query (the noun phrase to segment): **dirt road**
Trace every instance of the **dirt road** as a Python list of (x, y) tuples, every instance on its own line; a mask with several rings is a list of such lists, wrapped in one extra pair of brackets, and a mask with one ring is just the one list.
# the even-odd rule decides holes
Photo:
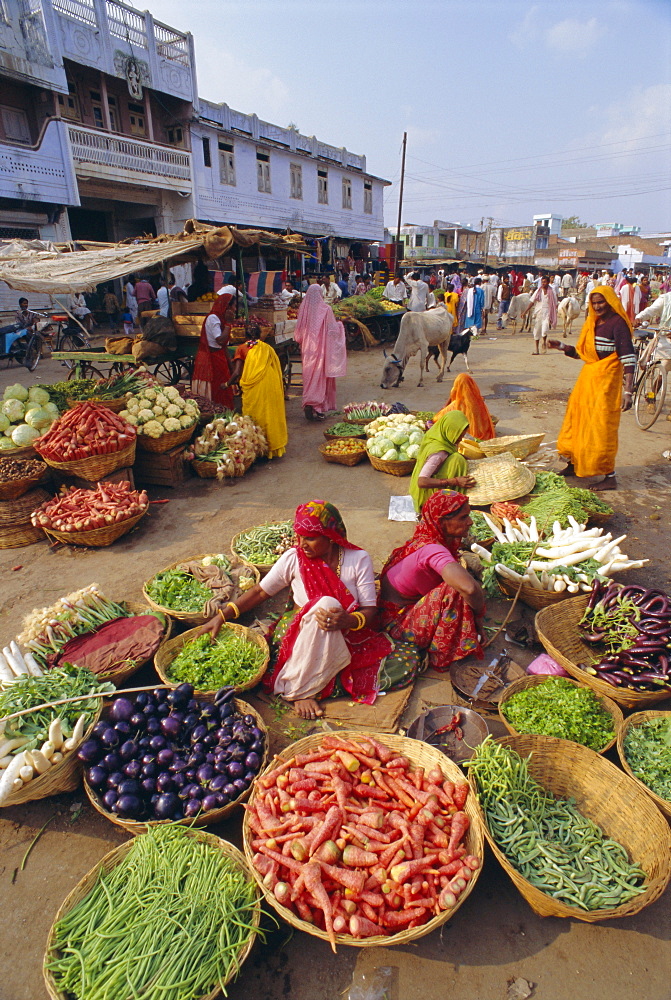
[[(533, 996), (546, 1000), (612, 1000), (614, 996), (669, 1000), (671, 893), (633, 919), (597, 926), (536, 917), (489, 854), (476, 890), (445, 929), (400, 949), (344, 949), (335, 957), (324, 943), (266, 919), (267, 942), (257, 944), (230, 996), (247, 1000), (379, 1000), (374, 994), (349, 992), (380, 967), (391, 967), (391, 1000), (437, 1000), (454, 995), (476, 1000), (506, 1000), (509, 981), (520, 977), (536, 985)], [(408, 536), (410, 526), (387, 521), (389, 495), (407, 492), (407, 481), (385, 476), (365, 464), (350, 469), (324, 463), (316, 449), (323, 440), (322, 427), (304, 422), (297, 391), (287, 403), (290, 437), (287, 455), (280, 461), (260, 465), (231, 487), (193, 478), (176, 490), (152, 488), (151, 498), (171, 501), (155, 507), (136, 532), (103, 551), (50, 550), (46, 543), (0, 553), (0, 637), (3, 645), (18, 632), (23, 615), (71, 590), (95, 581), (113, 598), (141, 599), (141, 583), (164, 565), (195, 553), (227, 549), (236, 531), (271, 518), (290, 516), (297, 503), (313, 497), (330, 498), (342, 510), (352, 539), (368, 548), (378, 569), (390, 549)], [(126, 835), (92, 811), (81, 792), (3, 811), (0, 826), (0, 911), (4, 913), (0, 1000), (45, 1000), (41, 966), (47, 932), (58, 906), (76, 881)], [(500, 417), (499, 434), (544, 430), (548, 443), (556, 440), (566, 400), (580, 364), (555, 353), (533, 358), (530, 338), (491, 331), (491, 335), (471, 344), (470, 364), (492, 411)], [(631, 579), (670, 588), (671, 570), (666, 563), (671, 504), (671, 466), (659, 457), (669, 441), (671, 425), (662, 417), (649, 433), (638, 430), (630, 413), (623, 417), (618, 469), (621, 491), (609, 495), (618, 512), (613, 527), (629, 534), (626, 551), (635, 558), (650, 557), (650, 565)], [(412, 409), (434, 409), (444, 403), (454, 374), (463, 368), (462, 358), (441, 386), (432, 372), (424, 389), (417, 388), (418, 361), (412, 361), (401, 389), (384, 394), (379, 388), (381, 350), (350, 355), (348, 376), (338, 383), (338, 402), (380, 398), (403, 401)], [(0, 392), (10, 382), (34, 383), (62, 378), (62, 368), (44, 361), (33, 376), (19, 369), (0, 373)], [(50, 817), (55, 817), (40, 838), (22, 871), (13, 876), (34, 836)], [(213, 830), (239, 844), (240, 821), (236, 818)], [(433, 681), (430, 700), (440, 704), (440, 682)], [(407, 713), (411, 715), (421, 696), (420, 686)]]

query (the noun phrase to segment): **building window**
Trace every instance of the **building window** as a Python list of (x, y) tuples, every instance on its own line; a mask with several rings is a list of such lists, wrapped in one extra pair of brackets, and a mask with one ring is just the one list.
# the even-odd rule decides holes
[(207, 137), (202, 137), (203, 158), (205, 167), (211, 167), (210, 139)]
[(428, 235), (427, 238), (427, 247), (430, 248), (434, 248), (434, 236), (432, 235)]
[(414, 243), (415, 247), (422, 247), (423, 245), (423, 237), (421, 234), (417, 234), (416, 236), (415, 234), (415, 241)]
[(323, 204), (328, 204), (328, 172), (325, 170), (318, 170), (318, 203)]
[(290, 164), (290, 197), (294, 199), (302, 199), (302, 167), (297, 164)]
[(81, 115), (79, 101), (74, 81), (68, 80), (68, 95), (57, 94), (57, 102), (60, 113), (63, 117), (77, 121), (81, 121)]
[(256, 156), (257, 164), (257, 179), (258, 189), (260, 192), (271, 193), (270, 162), (269, 154), (257, 150)]
[(26, 112), (22, 109), (4, 106), (0, 109), (4, 134), (7, 140), (21, 143), (30, 144), (31, 140), (29, 123)]
[(364, 213), (371, 214), (373, 209), (372, 202), (372, 182), (368, 181), (364, 181), (364, 202), (363, 207)]
[[(101, 92), (92, 90), (89, 92), (91, 101), (92, 112), (95, 126), (101, 129), (105, 128), (102, 99)], [(118, 118), (116, 97), (112, 96), (108, 96), (108, 106), (110, 122), (110, 127), (112, 131), (118, 131)]]
[(143, 105), (128, 102), (130, 128), (131, 135), (144, 136), (146, 133), (145, 109)]
[(225, 185), (236, 186), (235, 170), (234, 149), (232, 144), (225, 143), (220, 141), (218, 144), (220, 167), (220, 182)]
[(352, 187), (351, 180), (347, 178), (343, 178), (342, 183), (342, 205), (343, 209), (352, 209)]
[(184, 142), (183, 137), (183, 128), (180, 126), (172, 126), (167, 128), (167, 136), (168, 144), (179, 146), (183, 146)]

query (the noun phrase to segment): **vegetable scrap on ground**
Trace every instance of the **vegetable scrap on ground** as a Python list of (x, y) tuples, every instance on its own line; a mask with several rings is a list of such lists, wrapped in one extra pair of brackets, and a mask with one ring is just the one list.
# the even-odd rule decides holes
[(515, 692), (501, 704), (501, 713), (518, 733), (550, 736), (573, 741), (596, 751), (603, 749), (616, 736), (613, 718), (601, 704), (593, 691), (563, 677), (549, 677), (540, 684)]
[(597, 825), (579, 811), (574, 802), (555, 797), (531, 777), (527, 762), (514, 751), (488, 737), (476, 750), (473, 758), (466, 765), (473, 780), (492, 836), (511, 864), (536, 888), (568, 905), (587, 911), (615, 908), (645, 892), (646, 872), (630, 862), (626, 849), (620, 844), (604, 835)]
[(101, 869), (89, 891), (55, 926), (46, 960), (47, 968), (60, 993), (82, 1000), (104, 1000), (109, 997), (133, 996), (148, 1000), (194, 1000), (220, 988), (226, 994), (225, 983), (239, 971), (241, 952), (256, 933), (256, 887), (236, 859), (182, 827), (155, 828), (132, 840), (128, 851), (108, 873)]
[(469, 853), (465, 841), (471, 821), (463, 810), (469, 791), (468, 783), (448, 781), (438, 766), (427, 772), (367, 733), (355, 741), (327, 735), (314, 750), (284, 760), (261, 778), (247, 816), (252, 833), (253, 864), (276, 901), (299, 917), (325, 931), (335, 952), (335, 934), (349, 934), (355, 938), (388, 935), (424, 924), (442, 912), (452, 910), (483, 859)]

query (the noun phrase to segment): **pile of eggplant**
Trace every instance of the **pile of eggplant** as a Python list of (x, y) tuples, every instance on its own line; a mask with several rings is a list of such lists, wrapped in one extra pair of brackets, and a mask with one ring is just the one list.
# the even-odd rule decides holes
[(606, 645), (608, 652), (600, 661), (587, 665), (582, 665), (585, 670), (615, 687), (623, 687), (642, 692), (671, 688), (671, 599), (664, 592), (633, 585), (625, 586), (612, 582), (606, 584), (595, 580), (581, 624), (583, 640), (589, 643)]
[(249, 787), (261, 768), (264, 755), (264, 736), (252, 714), (241, 715), (236, 711), (233, 688), (223, 688), (217, 693), (213, 704), (195, 699), (192, 685), (185, 683), (173, 690), (158, 688), (150, 692), (140, 692), (132, 699), (121, 694), (114, 699), (106, 719), (96, 723), (89, 739), (81, 745), (77, 755), (85, 764), (85, 781), (98, 794), (105, 809), (121, 818), (141, 821), (176, 820), (195, 817), (235, 802)]

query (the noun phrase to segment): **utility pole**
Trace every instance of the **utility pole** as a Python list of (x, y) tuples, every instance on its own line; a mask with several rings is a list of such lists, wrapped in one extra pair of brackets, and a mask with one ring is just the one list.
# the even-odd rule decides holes
[(488, 264), (489, 250), (490, 241), (493, 222), (493, 217), (487, 217), (488, 224), (486, 236), (486, 240), (484, 258), (484, 264), (487, 265)]
[[(402, 147), (402, 157), (398, 212), (396, 240), (397, 250), (401, 240), (401, 234), (400, 234), (402, 214), (402, 207), (404, 184), (404, 178), (406, 154), (407, 136), (407, 132), (404, 131)], [(393, 271), (396, 271), (398, 266), (398, 258), (396, 258), (396, 266)]]

